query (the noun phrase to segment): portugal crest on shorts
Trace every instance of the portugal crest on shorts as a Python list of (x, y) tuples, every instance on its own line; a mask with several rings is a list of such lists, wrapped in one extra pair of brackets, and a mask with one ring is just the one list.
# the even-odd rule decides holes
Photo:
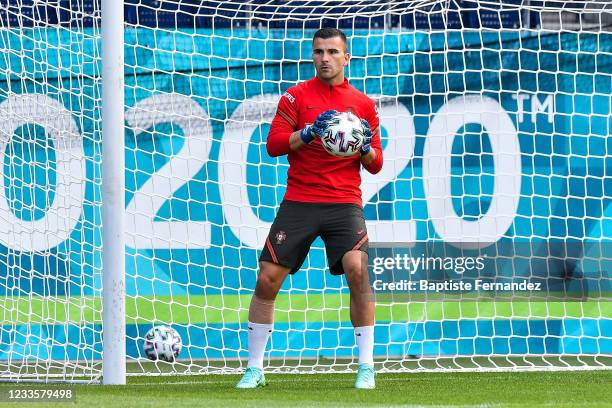
[(282, 231), (277, 232), (275, 238), (276, 236), (276, 243), (277, 245), (281, 245), (286, 238), (287, 237), (285, 232), (281, 230)]

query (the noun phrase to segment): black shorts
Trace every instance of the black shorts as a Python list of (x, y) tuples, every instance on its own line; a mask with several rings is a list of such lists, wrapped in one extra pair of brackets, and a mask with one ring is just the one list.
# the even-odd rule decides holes
[(281, 204), (268, 236), (259, 260), (271, 262), (290, 268), (292, 274), (299, 270), (308, 254), (312, 243), (319, 236), (324, 240), (328, 263), (331, 273), (335, 275), (340, 275), (344, 273), (341, 260), (345, 253), (352, 250), (360, 250), (367, 253), (368, 249), (368, 237), (362, 208), (356, 204), (326, 203), (307, 203), (284, 200)]

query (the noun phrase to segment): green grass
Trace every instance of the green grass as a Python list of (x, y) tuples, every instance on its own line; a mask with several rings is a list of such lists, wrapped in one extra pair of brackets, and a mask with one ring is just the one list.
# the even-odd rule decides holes
[[(189, 407), (291, 407), (314, 406), (338, 407), (353, 406), (424, 406), (533, 407), (539, 406), (558, 407), (612, 407), (612, 370), (600, 371), (532, 372), (446, 373), (406, 373), (378, 374), (376, 390), (353, 390), (354, 374), (305, 374), (301, 375), (273, 374), (266, 375), (270, 385), (264, 389), (248, 390), (236, 390), (234, 386), (239, 377), (235, 375), (183, 376), (161, 377), (129, 377), (127, 386), (80, 385), (71, 387), (76, 393), (76, 403), (24, 404), (29, 407), (43, 406), (95, 407), (116, 407), (123, 408), (152, 406)], [(0, 394), (6, 395), (8, 388), (16, 385), (0, 384)]]
[[(377, 299), (376, 321), (390, 321), (492, 318), (522, 319), (601, 318), (612, 317), (612, 309), (607, 302), (594, 300), (585, 302), (523, 301), (492, 301), (477, 300), (412, 302), (408, 303), (394, 302), (382, 296)], [(191, 323), (226, 324), (246, 322), (251, 295), (185, 295), (181, 296), (127, 297), (126, 302), (127, 324), (151, 323), (151, 316), (155, 316), (158, 321), (185, 324)], [(23, 297), (0, 297), (0, 319), (2, 325), (55, 322), (101, 322), (102, 300), (98, 297), (59, 297), (27, 296)], [(316, 322), (349, 322), (349, 294), (330, 293), (326, 294), (280, 294), (276, 301), (275, 322), (301, 321)]]

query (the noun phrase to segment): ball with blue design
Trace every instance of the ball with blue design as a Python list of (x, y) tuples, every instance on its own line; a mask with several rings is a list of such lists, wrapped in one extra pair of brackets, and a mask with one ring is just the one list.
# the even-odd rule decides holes
[(338, 157), (349, 157), (359, 154), (360, 149), (364, 141), (364, 130), (360, 120), (357, 116), (350, 112), (339, 112), (330, 119), (323, 135), (321, 135), (321, 142), (326, 151), (332, 155)]
[(182, 341), (180, 336), (176, 330), (167, 326), (162, 325), (152, 327), (145, 335), (143, 350), (147, 358), (154, 361), (159, 360), (169, 362), (174, 362), (180, 353), (182, 346)]

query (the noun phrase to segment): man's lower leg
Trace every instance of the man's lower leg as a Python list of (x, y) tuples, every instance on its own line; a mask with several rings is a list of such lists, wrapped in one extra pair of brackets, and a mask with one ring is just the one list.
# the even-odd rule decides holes
[(253, 295), (249, 309), (248, 334), (248, 350), (249, 354), (248, 367), (255, 367), (263, 370), (263, 362), (265, 349), (271, 332), (273, 327), (274, 305), (274, 300), (267, 300), (259, 298), (257, 295)]

